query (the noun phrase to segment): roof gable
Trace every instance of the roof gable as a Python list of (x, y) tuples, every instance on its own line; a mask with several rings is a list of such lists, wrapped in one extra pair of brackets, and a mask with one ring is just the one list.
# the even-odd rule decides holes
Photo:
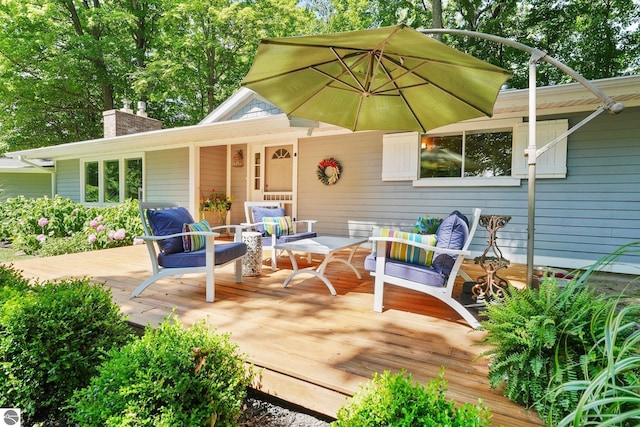
[(206, 124), (223, 121), (238, 120), (251, 118), (264, 117), (283, 113), (283, 111), (249, 89), (243, 87), (237, 91), (230, 97), (205, 117), (199, 124)]

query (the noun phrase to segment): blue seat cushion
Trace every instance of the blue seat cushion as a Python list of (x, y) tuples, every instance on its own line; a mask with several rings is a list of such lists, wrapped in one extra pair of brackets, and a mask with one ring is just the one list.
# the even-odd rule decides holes
[[(300, 240), (310, 238), (317, 237), (317, 232), (303, 232), (295, 234), (282, 236), (276, 239), (276, 244), (280, 244)], [(271, 246), (272, 236), (263, 236), (263, 246)]]
[(276, 242), (277, 244), (286, 243), (290, 242), (304, 239), (317, 237), (317, 233), (315, 232), (301, 232), (303, 233), (298, 233), (290, 235), (283, 235), (278, 238), (277, 238)]
[[(168, 254), (162, 252), (158, 256), (158, 264), (166, 268), (198, 267), (206, 265), (206, 252), (204, 248), (194, 252), (184, 252)], [(221, 265), (246, 254), (247, 250), (246, 244), (241, 242), (232, 242), (234, 243), (214, 244), (215, 260), (215, 265)]]
[[(396, 277), (408, 280), (430, 286), (441, 287), (446, 283), (447, 276), (431, 268), (420, 265), (411, 264), (386, 258), (385, 267), (385, 275)], [(375, 271), (376, 265), (376, 258), (372, 253), (365, 258), (364, 267), (367, 271)]]
[[(469, 233), (468, 219), (464, 215), (457, 211), (453, 211), (449, 216), (442, 221), (436, 232), (437, 242), (436, 247), (441, 248), (458, 250), (462, 249), (468, 237)], [(432, 267), (438, 272), (448, 277), (451, 272), (457, 256), (435, 252)]]
[[(146, 211), (147, 216), (152, 232), (154, 236), (161, 236), (182, 233), (184, 223), (185, 224), (195, 223), (187, 208), (181, 207), (176, 208), (164, 209), (150, 209)], [(162, 254), (170, 254), (183, 252), (183, 245), (182, 236), (158, 241), (158, 246)]]

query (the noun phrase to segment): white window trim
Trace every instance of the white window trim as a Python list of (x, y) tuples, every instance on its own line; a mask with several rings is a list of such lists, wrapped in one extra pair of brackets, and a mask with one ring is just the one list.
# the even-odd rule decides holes
[[(111, 156), (103, 156), (95, 158), (88, 158), (80, 159), (80, 195), (82, 203), (93, 206), (104, 205), (116, 205), (124, 201), (125, 187), (126, 160), (133, 159), (142, 159), (142, 182), (143, 194), (146, 187), (145, 182), (145, 172), (146, 168), (144, 152), (138, 153), (129, 153), (125, 155)], [(119, 168), (119, 202), (104, 202), (104, 161), (114, 161), (118, 160)], [(98, 202), (87, 202), (85, 193), (86, 183), (85, 169), (87, 163), (93, 163), (98, 162)]]
[(418, 179), (413, 181), (413, 187), (496, 187), (519, 186), (521, 182), (521, 179), (512, 177), (477, 177), (455, 178), (426, 178)]

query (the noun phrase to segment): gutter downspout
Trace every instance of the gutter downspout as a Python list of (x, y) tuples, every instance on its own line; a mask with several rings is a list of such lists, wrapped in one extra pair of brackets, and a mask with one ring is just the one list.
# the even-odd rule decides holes
[(22, 155), (20, 155), (17, 157), (19, 161), (51, 175), (51, 193), (50, 197), (53, 199), (57, 191), (56, 184), (56, 180), (55, 161), (53, 169), (43, 167), (39, 165), (34, 163)]

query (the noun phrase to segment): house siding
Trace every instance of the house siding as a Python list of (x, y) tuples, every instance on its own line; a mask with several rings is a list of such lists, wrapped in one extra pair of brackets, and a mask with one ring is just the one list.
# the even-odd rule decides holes
[(242, 202), (247, 199), (247, 177), (248, 173), (247, 166), (247, 144), (231, 145), (231, 153), (232, 157), (238, 150), (242, 150), (242, 154), (243, 158), (242, 162), (242, 166), (232, 164), (231, 171), (231, 190), (230, 194), (233, 198), (230, 221), (231, 224), (239, 224), (246, 221), (245, 216), (243, 203)]
[(69, 159), (67, 160), (62, 160), (56, 161), (56, 180), (57, 194), (63, 197), (68, 198), (76, 202), (80, 202), (81, 187), (80, 186), (80, 163), (79, 159)]
[(188, 206), (189, 202), (189, 153), (188, 148), (181, 148), (177, 149), (147, 152), (145, 160), (145, 180), (146, 186), (145, 197), (146, 201), (168, 201), (175, 202), (183, 206)]
[[(505, 257), (513, 262), (524, 263), (526, 259), (527, 233), (527, 179), (522, 179), (520, 186), (504, 187), (414, 188), (411, 182), (385, 182), (381, 181), (382, 147), (382, 133), (357, 133), (353, 135), (303, 139), (299, 145), (298, 210), (299, 218), (319, 220), (315, 227), (321, 234), (344, 235), (354, 234), (354, 228), (373, 223), (411, 226), (418, 216), (445, 216), (454, 209), (469, 215), (474, 207), (481, 207), (483, 214), (509, 215), (513, 218), (498, 234), (498, 244)], [(568, 152), (568, 174), (566, 179), (536, 179), (536, 263), (566, 267), (581, 267), (593, 262), (623, 245), (640, 240), (640, 146), (640, 108), (628, 108), (620, 117), (602, 114), (569, 137)], [(334, 157), (341, 162), (343, 168), (340, 181), (334, 186), (324, 186), (316, 177), (317, 163), (325, 157)], [(487, 231), (480, 228), (470, 247), (475, 257), (486, 248)], [(619, 262), (640, 265), (640, 255), (626, 255)], [(587, 114), (573, 114), (568, 117), (571, 127)], [(539, 117), (540, 121), (559, 117)]]
[(200, 148), (200, 198), (208, 198), (214, 188), (218, 192), (226, 193), (226, 180), (227, 175), (226, 171), (227, 161), (227, 146), (216, 146), (210, 147)]
[(51, 175), (46, 173), (3, 173), (0, 180), (0, 201), (4, 201), (10, 198), (14, 198), (19, 196), (23, 196), (27, 198), (37, 198), (45, 196), (51, 197)]

